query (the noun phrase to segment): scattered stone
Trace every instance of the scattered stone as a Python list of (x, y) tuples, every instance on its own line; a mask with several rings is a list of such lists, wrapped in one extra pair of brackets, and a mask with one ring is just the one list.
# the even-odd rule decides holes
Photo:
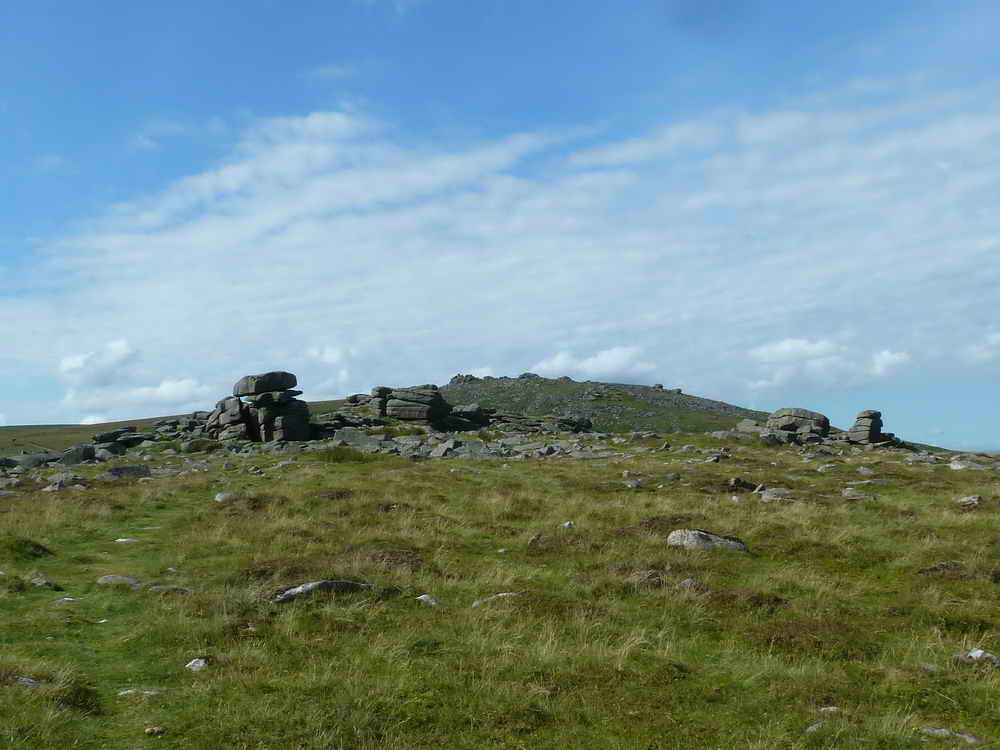
[(627, 489), (636, 490), (641, 488), (642, 484), (641, 480), (635, 479), (629, 479), (622, 482), (623, 486)]
[(971, 460), (967, 459), (954, 458), (949, 464), (949, 468), (956, 471), (965, 470), (983, 471), (988, 469), (989, 467), (975, 462)]
[(983, 502), (983, 497), (979, 495), (970, 495), (959, 499), (956, 503), (960, 511), (965, 512), (971, 512), (980, 509)]
[(559, 525), (563, 528), (570, 529), (575, 527), (577, 525), (572, 521), (566, 521), (562, 523)]
[(804, 731), (808, 734), (814, 733), (820, 729), (824, 726), (825, 722), (819, 721), (820, 722), (815, 722), (807, 727)]
[(958, 656), (959, 661), (970, 663), (985, 663), (1000, 667), (1000, 658), (990, 652), (977, 647), (970, 650)]
[(137, 479), (151, 476), (150, 468), (145, 465), (131, 465), (127, 466), (122, 466), (112, 467), (102, 474), (98, 475), (98, 478), (108, 480), (131, 479)]
[(184, 668), (190, 671), (195, 672), (205, 670), (209, 665), (209, 661), (208, 657), (197, 657), (184, 665)]
[(235, 500), (239, 496), (238, 493), (232, 492), (218, 492), (214, 497), (214, 501), (219, 503), (228, 502)]
[(728, 548), (745, 552), (749, 551), (745, 543), (736, 537), (723, 536), (699, 529), (679, 529), (671, 532), (666, 539), (668, 546), (675, 546), (691, 549)]
[(43, 683), (30, 677), (24, 676), (15, 676), (14, 679), (15, 684), (25, 687), (31, 688), (38, 687)]
[(827, 473), (836, 470), (837, 466), (836, 464), (824, 464), (818, 467), (817, 467), (816, 471), (820, 473)]
[(794, 493), (790, 488), (780, 487), (767, 487), (759, 490), (755, 488), (754, 492), (760, 496), (760, 501), (765, 503), (779, 501), (789, 501), (793, 499)]
[(924, 728), (920, 730), (923, 734), (935, 737), (944, 738), (951, 738), (960, 739), (967, 744), (980, 744), (982, 740), (972, 735), (968, 734), (959, 733), (946, 728)]
[(874, 470), (866, 466), (861, 466), (857, 468), (857, 473), (864, 475), (871, 475), (875, 473)]
[(873, 500), (875, 496), (866, 494), (862, 492), (854, 487), (847, 487), (842, 490), (842, 496), (846, 499), (852, 501), (856, 501)]
[(965, 570), (964, 565), (958, 561), (951, 560), (938, 562), (918, 571), (921, 574), (938, 576), (946, 578), (959, 578), (964, 576)]
[(475, 608), (487, 603), (499, 600), (520, 596), (522, 592), (503, 592), (478, 600), (474, 601), (471, 607)]
[(437, 606), (441, 603), (437, 599), (430, 594), (426, 593), (416, 597), (416, 601), (420, 602), (426, 606)]
[(124, 538), (118, 538), (113, 541), (116, 543), (128, 544), (135, 543), (140, 543), (140, 539), (134, 538), (122, 537)]
[(307, 597), (319, 592), (340, 593), (346, 593), (364, 590), (371, 590), (375, 588), (372, 584), (341, 580), (322, 580), (303, 584), (286, 590), (275, 597), (274, 602), (279, 603), (284, 603), (298, 598)]
[(44, 576), (40, 574), (36, 574), (31, 577), (28, 580), (34, 587), (45, 588), (55, 591), (64, 591), (63, 587), (50, 581)]

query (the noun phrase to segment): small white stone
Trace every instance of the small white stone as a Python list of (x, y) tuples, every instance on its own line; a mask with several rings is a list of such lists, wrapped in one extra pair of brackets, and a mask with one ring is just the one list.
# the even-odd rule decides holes
[(559, 525), (561, 525), (561, 527), (566, 528), (574, 528), (576, 524), (572, 521), (566, 521)]
[(202, 657), (199, 657), (192, 660), (185, 665), (185, 669), (195, 672), (205, 670), (208, 666), (208, 660)]
[(114, 539), (115, 543), (122, 543), (126, 544), (131, 543), (137, 543), (141, 540), (134, 538), (122, 537), (124, 538), (120, 538)]
[(436, 598), (429, 594), (426, 593), (416, 597), (416, 600), (427, 606), (438, 606), (440, 602)]

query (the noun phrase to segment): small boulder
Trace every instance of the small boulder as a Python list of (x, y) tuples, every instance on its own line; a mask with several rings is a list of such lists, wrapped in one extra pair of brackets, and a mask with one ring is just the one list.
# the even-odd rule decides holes
[(738, 538), (720, 535), (700, 529), (679, 529), (671, 532), (668, 536), (666, 541), (668, 546), (675, 546), (687, 549), (698, 549), (727, 548), (745, 552), (750, 551), (745, 543)]

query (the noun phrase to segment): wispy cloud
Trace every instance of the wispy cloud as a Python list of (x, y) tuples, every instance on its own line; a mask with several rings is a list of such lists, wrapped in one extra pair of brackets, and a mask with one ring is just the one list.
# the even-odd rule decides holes
[[(492, 371), (640, 378), (667, 367), (656, 379), (695, 384), (703, 392), (738, 400), (740, 394), (813, 383), (899, 377), (916, 361), (955, 368), (954, 341), (979, 342), (965, 354), (986, 364), (996, 344), (970, 321), (992, 319), (1000, 280), (1000, 220), (995, 212), (1000, 166), (982, 155), (1000, 151), (1000, 92), (994, 88), (938, 90), (903, 80), (876, 91), (849, 86), (763, 112), (715, 112), (658, 125), (645, 135), (597, 144), (577, 131), (516, 133), (456, 147), (414, 140), (394, 125), (352, 110), (253, 120), (235, 139), (227, 160), (115, 207), (45, 248), (22, 283), (36, 293), (0, 297), (4, 319), (32, 321), (34, 335), (9, 342), (7, 355), (43, 370), (69, 357), (63, 376), (78, 392), (73, 418), (106, 411), (68, 377), (107, 356), (107, 341), (143, 342), (141, 366), (115, 388), (155, 410), (169, 382), (191, 380), (191, 399), (241, 375), (276, 368), (295, 370), (309, 398), (320, 385), (331, 392), (366, 389), (377, 383), (439, 382), (486, 359)], [(843, 320), (857, 327), (842, 335)]]
[(616, 346), (597, 352), (590, 356), (579, 358), (567, 351), (561, 351), (534, 364), (531, 369), (539, 374), (552, 376), (572, 374), (587, 377), (606, 377), (642, 375), (655, 369), (656, 365), (642, 358), (640, 348), (635, 346)]

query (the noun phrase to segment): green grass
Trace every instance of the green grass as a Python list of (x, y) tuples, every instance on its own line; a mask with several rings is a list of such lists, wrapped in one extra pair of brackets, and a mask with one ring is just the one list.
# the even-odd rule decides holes
[[(591, 461), (412, 461), (333, 448), (278, 467), (286, 457), (227, 458), (203, 455), (211, 471), (130, 484), (88, 480), (90, 491), (23, 492), (0, 503), (0, 584), (41, 574), (66, 590), (0, 585), (0, 748), (159, 748), (910, 748), (958, 745), (918, 734), (923, 727), (946, 727), (997, 742), (1000, 736), (997, 702), (1000, 670), (955, 662), (954, 655), (975, 645), (999, 653), (1000, 536), (997, 532), (1000, 485), (997, 474), (905, 465), (898, 454), (854, 453), (804, 462), (797, 449), (767, 449), (735, 443), (732, 458), (716, 464), (684, 463), (692, 454), (647, 453), (634, 458)], [(670, 529), (694, 526), (741, 537), (752, 551), (689, 552), (665, 546)], [(275, 593), (323, 577), (373, 582), (375, 590), (274, 604)], [(771, 503), (725, 490), (729, 476), (792, 488), (795, 502)], [(863, 464), (891, 483), (871, 490), (878, 499), (850, 502), (839, 492)], [(190, 595), (98, 586), (94, 580), (109, 573), (192, 588)], [(620, 480), (625, 469), (652, 477), (677, 470), (680, 481), (645, 480), (641, 490), (626, 490)], [(953, 500), (968, 493), (985, 496), (981, 512), (958, 513)], [(708, 448), (723, 444), (705, 436), (681, 435), (677, 441)], [(183, 665), (199, 655), (211, 659), (208, 670), (192, 674)], [(164, 690), (161, 695), (117, 695), (128, 688)], [(473, 602), (500, 592), (520, 594), (473, 607)], [(425, 592), (442, 602), (435, 608), (414, 600)], [(158, 457), (154, 464), (181, 466), (182, 457)], [(143, 729), (164, 726), (163, 737), (147, 738)], [(234, 493), (225, 503), (212, 501), (220, 490)], [(830, 474), (814, 471), (823, 462), (837, 464)], [(961, 564), (922, 573), (943, 560)], [(40, 685), (25, 688), (15, 678), (30, 677)], [(92, 478), (100, 467), (79, 467), (78, 472)], [(704, 590), (677, 585), (694, 577)]]

